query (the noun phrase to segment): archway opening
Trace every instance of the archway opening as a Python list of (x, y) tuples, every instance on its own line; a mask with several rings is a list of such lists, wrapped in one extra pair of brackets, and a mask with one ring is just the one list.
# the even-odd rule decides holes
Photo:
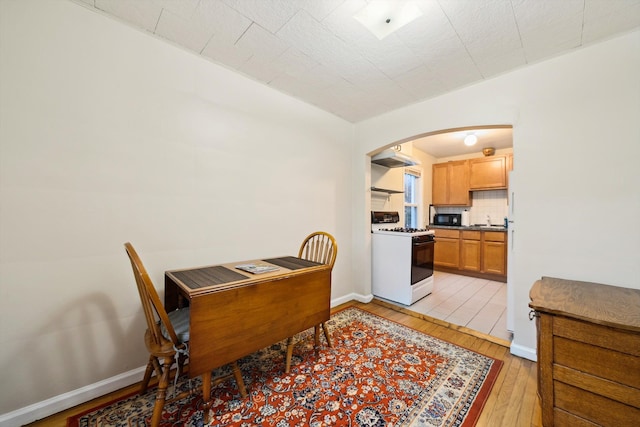
[[(405, 171), (417, 172), (421, 179), (419, 227), (432, 229), (441, 236), (436, 238), (434, 268), (434, 292), (410, 305), (398, 304), (403, 308), (469, 329), (507, 343), (512, 337), (508, 326), (507, 266), (511, 264), (507, 230), (504, 228), (505, 218), (509, 217), (509, 172), (513, 164), (513, 129), (511, 125), (484, 125), (454, 128), (425, 133), (396, 141), (371, 152), (371, 157), (387, 149), (397, 150), (421, 163), (404, 168), (388, 168), (375, 164), (371, 164), (371, 186), (399, 192), (395, 193), (371, 193), (371, 211), (397, 211), (401, 218), (401, 225), (405, 224), (404, 214), (409, 211), (406, 206)], [(477, 186), (468, 188), (468, 202), (434, 202), (439, 196), (441, 183), (433, 171), (440, 165), (449, 163), (462, 164), (472, 165), (492, 163), (503, 166), (504, 182), (482, 188)], [(468, 216), (464, 226), (460, 223), (455, 226), (439, 226), (434, 223), (434, 215)], [(471, 134), (477, 139), (474, 145), (465, 145), (464, 141)], [(496, 254), (503, 254), (503, 259), (494, 260)], [(502, 268), (495, 268), (491, 262), (496, 262)]]

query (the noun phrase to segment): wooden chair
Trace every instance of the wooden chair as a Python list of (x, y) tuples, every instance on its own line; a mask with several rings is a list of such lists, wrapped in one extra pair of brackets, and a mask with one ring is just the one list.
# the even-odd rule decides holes
[[(149, 359), (141, 386), (140, 393), (145, 394), (154, 371), (158, 380), (158, 385), (155, 403), (151, 423), (152, 427), (158, 427), (165, 403), (170, 403), (199, 392), (200, 388), (194, 388), (180, 393), (168, 399), (166, 394), (171, 377), (171, 368), (174, 362), (177, 362), (176, 376), (181, 375), (184, 371), (188, 353), (189, 329), (189, 307), (183, 308), (167, 313), (147, 272), (131, 243), (126, 243), (125, 248), (131, 263), (147, 324), (147, 329), (145, 335), (145, 343), (149, 353)], [(213, 386), (234, 376), (237, 383), (239, 391), (242, 397), (246, 397), (246, 390), (237, 362), (231, 363), (232, 373), (227, 375), (216, 378), (211, 382)]]
[[(306, 237), (299, 250), (298, 257), (307, 260), (329, 265), (333, 269), (337, 255), (338, 247), (334, 237), (330, 234), (322, 231), (317, 231)], [(318, 349), (320, 338), (320, 327), (322, 327), (328, 346), (332, 348), (329, 332), (325, 323), (324, 321), (320, 325), (316, 325), (314, 329), (315, 348)], [(285, 371), (287, 374), (290, 369), (290, 364), (293, 347), (293, 337), (289, 337), (287, 341), (287, 349)]]

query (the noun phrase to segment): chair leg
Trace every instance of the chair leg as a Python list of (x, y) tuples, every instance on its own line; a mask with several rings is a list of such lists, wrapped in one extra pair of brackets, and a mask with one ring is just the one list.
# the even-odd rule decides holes
[(242, 376), (241, 372), (236, 361), (235, 360), (232, 364), (232, 369), (239, 391), (242, 398), (243, 398), (247, 397), (247, 393)]
[(323, 330), (326, 341), (327, 341), (328, 347), (333, 347), (332, 344), (329, 333), (328, 329), (325, 323), (323, 321), (322, 326)]
[(166, 395), (169, 383), (170, 369), (174, 359), (171, 357), (165, 357), (162, 361), (161, 372), (154, 407), (151, 423), (151, 427), (157, 427), (160, 422), (166, 397)]
[(184, 372), (185, 363), (187, 359), (187, 357), (182, 354), (181, 353), (178, 357), (176, 376), (181, 376), (185, 371)]
[(289, 337), (287, 340), (286, 356), (285, 361), (285, 373), (289, 373), (290, 371), (291, 361), (293, 349), (293, 337)]
[(154, 356), (150, 355), (149, 360), (147, 365), (142, 383), (141, 382), (140, 394), (142, 394), (146, 393), (150, 380), (155, 368), (154, 367)]

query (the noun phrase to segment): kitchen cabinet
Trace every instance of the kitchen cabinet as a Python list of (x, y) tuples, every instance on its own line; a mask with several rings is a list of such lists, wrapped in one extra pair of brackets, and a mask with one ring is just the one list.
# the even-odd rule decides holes
[(435, 206), (470, 206), (469, 177), (469, 160), (463, 160), (461, 161), (452, 161), (444, 163), (437, 163), (432, 166), (432, 204)]
[(489, 231), (442, 228), (433, 227), (436, 239), (434, 259), (434, 267), (439, 270), (459, 274), (506, 282), (507, 248), (506, 231)]
[(483, 261), (483, 266), (482, 271), (489, 274), (506, 275), (506, 244), (505, 240), (506, 236), (506, 232), (489, 232), (485, 231), (482, 245)]
[(481, 271), (481, 253), (482, 249), (481, 242), (481, 231), (461, 231), (461, 263), (460, 268), (466, 270), (477, 271)]
[(537, 327), (538, 394), (540, 399), (543, 426), (636, 426), (640, 417), (640, 317), (637, 310), (640, 305), (640, 290), (557, 278), (544, 277), (534, 283), (530, 291), (530, 306), (534, 311)]
[(502, 155), (498, 156), (490, 156), (488, 157), (469, 159), (469, 190), (482, 190), (503, 189), (507, 188), (507, 156)]
[(458, 269), (460, 261), (460, 231), (456, 230), (435, 229), (435, 237), (436, 241), (434, 251), (434, 266), (438, 266)]

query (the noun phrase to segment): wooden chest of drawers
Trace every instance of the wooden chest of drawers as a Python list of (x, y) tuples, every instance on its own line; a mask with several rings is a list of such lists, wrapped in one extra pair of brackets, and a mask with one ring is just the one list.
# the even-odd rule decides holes
[(640, 290), (610, 286), (599, 284), (544, 277), (535, 283), (530, 292), (530, 307), (535, 310), (538, 330), (538, 392), (541, 402), (543, 426), (640, 426)]

